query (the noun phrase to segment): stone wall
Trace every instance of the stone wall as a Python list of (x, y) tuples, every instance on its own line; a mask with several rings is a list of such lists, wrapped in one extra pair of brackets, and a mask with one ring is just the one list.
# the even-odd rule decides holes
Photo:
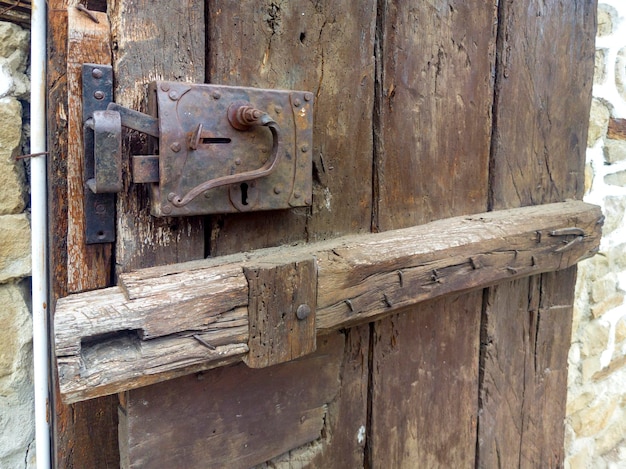
[(28, 153), (27, 136), (29, 85), (27, 74), (29, 43), (29, 32), (12, 23), (0, 22), (0, 469), (32, 468), (35, 464), (34, 437), (34, 411), (32, 369), (32, 325), (29, 305), (31, 264), (30, 253), (30, 225), (28, 203), (27, 162), (15, 160), (17, 155)]
[(598, 35), (596, 45), (596, 66), (588, 141), (585, 200), (602, 206), (606, 218), (600, 252), (597, 256), (580, 264), (578, 277), (571, 350), (569, 356), (569, 387), (566, 426), (566, 467), (573, 469), (592, 468), (626, 468), (626, 305), (624, 299), (626, 288), (626, 225), (624, 215), (626, 207), (626, 2), (622, 0), (600, 0), (598, 14)]

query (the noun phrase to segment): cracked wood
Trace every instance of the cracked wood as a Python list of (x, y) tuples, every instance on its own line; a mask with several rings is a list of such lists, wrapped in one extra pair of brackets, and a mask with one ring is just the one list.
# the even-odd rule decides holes
[[(441, 220), (415, 227), (375, 234), (353, 235), (329, 241), (285, 248), (272, 248), (213, 259), (145, 269), (121, 275), (119, 287), (73, 295), (58, 301), (55, 322), (55, 341), (61, 391), (66, 401), (71, 402), (129, 389), (242, 360), (248, 350), (248, 284), (243, 269), (266, 264), (289, 264), (308, 255), (316, 258), (318, 273), (316, 327), (318, 334), (377, 319), (402, 308), (427, 300), (533, 274), (564, 269), (593, 254), (599, 245), (602, 217), (598, 207), (581, 202), (571, 202), (493, 212)], [(557, 229), (578, 227), (586, 233), (581, 241), (562, 249), (576, 234), (551, 236)]]

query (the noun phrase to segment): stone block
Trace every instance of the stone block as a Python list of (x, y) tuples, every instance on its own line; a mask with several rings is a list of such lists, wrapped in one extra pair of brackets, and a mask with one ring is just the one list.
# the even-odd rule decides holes
[(572, 397), (568, 395), (568, 399), (566, 409), (566, 415), (572, 415), (582, 410), (587, 408), (594, 399), (596, 397), (594, 393), (589, 391), (587, 391), (575, 397)]
[(597, 36), (601, 37), (609, 35), (613, 32), (613, 28), (614, 20), (620, 19), (618, 13), (612, 6), (602, 3), (598, 5), (597, 16)]
[(29, 293), (20, 284), (0, 284), (0, 356), (0, 468), (30, 468), (34, 457), (34, 414), (32, 372), (32, 329), (31, 316), (25, 300)]
[(596, 435), (602, 430), (607, 427), (617, 407), (616, 400), (608, 398), (602, 398), (591, 405), (567, 417), (572, 428), (578, 437), (588, 437)]
[(604, 178), (604, 182), (609, 185), (617, 186), (622, 187), (626, 187), (626, 171), (621, 171), (615, 173), (606, 175)]
[(622, 411), (618, 410), (609, 425), (595, 437), (595, 450), (597, 454), (603, 455), (617, 448), (626, 437), (626, 414)]
[(580, 333), (581, 347), (581, 355), (586, 358), (593, 355), (597, 355), (603, 352), (607, 347), (609, 339), (610, 328), (608, 324), (598, 320), (593, 320), (584, 326), (581, 335)]
[(624, 216), (626, 208), (626, 197), (618, 196), (608, 196), (604, 198), (604, 205), (603, 212), (606, 218), (603, 228), (603, 235), (605, 236), (622, 227), (624, 222)]
[(583, 385), (587, 383), (592, 382), (594, 377), (601, 369), (600, 356), (594, 356), (584, 359), (582, 362), (581, 370), (582, 372), (582, 376)]
[(30, 83), (27, 75), (25, 74), (28, 61), (29, 41), (30, 36), (29, 32), (12, 23), (4, 22), (0, 22), (0, 97), (10, 96), (28, 100), (30, 92)]
[(602, 316), (609, 311), (620, 306), (624, 303), (624, 294), (618, 292), (611, 296), (598, 303), (591, 306), (591, 313), (594, 318), (598, 318)]
[(31, 274), (31, 244), (30, 224), (26, 214), (19, 214), (17, 215), (8, 215), (0, 216), (0, 284), (12, 279), (21, 278)]
[(586, 444), (583, 448), (567, 457), (565, 461), (564, 468), (567, 469), (586, 469), (590, 467), (592, 456), (591, 451)]
[(591, 297), (594, 302), (598, 303), (612, 296), (616, 293), (617, 289), (617, 278), (614, 273), (610, 273), (600, 278), (596, 279), (592, 284), (591, 289)]
[(22, 161), (16, 161), (15, 157), (19, 154), (22, 136), (22, 108), (20, 102), (13, 98), (1, 98), (0, 103), (0, 215), (23, 212), (25, 205), (25, 187), (24, 166)]
[(608, 127), (610, 115), (610, 111), (606, 104), (600, 100), (596, 99), (593, 99), (590, 111), (590, 120), (589, 124), (587, 145), (591, 147), (601, 138), (606, 135)]
[(597, 49), (595, 55), (594, 78), (594, 84), (603, 84), (606, 79), (606, 49)]
[(617, 344), (621, 344), (621, 342), (626, 341), (626, 316), (624, 316), (620, 318), (616, 324), (615, 337), (615, 341)]
[(605, 139), (603, 150), (605, 162), (608, 164), (614, 164), (618, 162), (626, 160), (626, 141), (610, 139)]

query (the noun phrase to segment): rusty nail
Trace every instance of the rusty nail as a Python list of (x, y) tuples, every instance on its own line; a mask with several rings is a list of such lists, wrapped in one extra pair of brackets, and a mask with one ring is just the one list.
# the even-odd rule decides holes
[(50, 153), (46, 151), (47, 152), (41, 152), (33, 153), (29, 154), (19, 155), (15, 157), (16, 160), (20, 160), (35, 157), (48, 155)]
[(161, 90), (164, 92), (168, 92), (170, 89), (170, 87), (168, 83), (162, 83), (160, 86)]
[(305, 101), (307, 101), (307, 102), (312, 100), (313, 98), (313, 94), (311, 93), (305, 93), (304, 96)]
[(98, 90), (94, 92), (94, 98), (98, 100), (100, 100), (104, 99), (105, 95), (103, 91)]
[(309, 148), (308, 145), (305, 144), (301, 146), (301, 152), (305, 153), (308, 152)]
[(537, 243), (541, 243), (542, 237), (542, 232), (540, 231), (536, 231), (536, 241)]
[(403, 273), (400, 269), (397, 273), (399, 278), (400, 287), (403, 287), (404, 285), (404, 280)]
[(580, 228), (576, 227), (570, 227), (566, 228), (554, 230), (550, 232), (550, 236), (566, 236), (571, 235), (584, 236), (585, 234), (584, 230)]
[(221, 94), (219, 92), (215, 91), (212, 94), (213, 99), (218, 100), (221, 98)]
[(355, 312), (354, 307), (351, 301), (352, 300), (346, 299), (345, 302), (349, 308), (351, 312)]
[(241, 165), (242, 162), (240, 158), (238, 158), (235, 160), (235, 164), (237, 165)]
[(508, 266), (507, 269), (511, 274), (516, 274), (518, 273), (518, 269)]
[(535, 256), (531, 256), (531, 266), (535, 266), (537, 265)]
[(95, 14), (89, 10), (83, 5), (82, 4), (78, 4), (77, 6), (76, 4), (76, 9), (80, 11), (90, 18), (93, 22), (98, 23), (99, 23), (99, 21)]
[(203, 345), (211, 350), (216, 350), (216, 347), (210, 344), (197, 335), (195, 335), (191, 336)]
[(312, 201), (311, 202), (311, 198), (307, 197), (304, 201), (306, 205), (311, 205)]
[(387, 295), (388, 294), (383, 294), (383, 299), (387, 307), (392, 307), (393, 305), (393, 304)]
[(170, 205), (164, 205), (162, 208), (162, 212), (167, 215), (171, 213), (172, 211), (172, 206)]
[(470, 258), (470, 263), (472, 267), (472, 269), (476, 270), (476, 269), (480, 268), (480, 265), (478, 261), (471, 257)]
[(173, 152), (179, 152), (181, 149), (181, 144), (178, 142), (173, 142), (170, 147)]
[(298, 306), (296, 313), (298, 320), (303, 320), (309, 317), (311, 310), (310, 306), (306, 304), (302, 304)]
[(294, 198), (296, 198), (297, 199), (301, 197), (301, 194), (299, 192), (295, 192), (294, 194)]
[(301, 106), (301, 102), (300, 100), (296, 98), (293, 103), (295, 107), (299, 107)]
[(578, 236), (578, 237), (568, 242), (563, 246), (554, 250), (555, 253), (560, 253), (572, 248), (573, 247), (577, 244), (581, 243), (584, 239), (584, 237), (582, 236)]
[(103, 74), (102, 70), (97, 68), (94, 68), (92, 71), (92, 77), (98, 79), (102, 78)]
[(170, 99), (175, 101), (176, 100), (179, 98), (179, 94), (175, 91), (171, 91), (168, 95)]
[(277, 186), (276, 185), (273, 190), (275, 194), (280, 194), (281, 192), (281, 188)]

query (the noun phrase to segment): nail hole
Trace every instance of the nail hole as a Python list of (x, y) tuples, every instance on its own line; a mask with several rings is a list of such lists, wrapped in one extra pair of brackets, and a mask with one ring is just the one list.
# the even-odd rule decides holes
[(101, 239), (105, 238), (105, 233), (103, 231), (99, 231), (97, 232), (97, 236), (100, 240)]
[(306, 34), (305, 32), (301, 32), (299, 38), (300, 42), (303, 43), (304, 43), (304, 42), (306, 38)]

